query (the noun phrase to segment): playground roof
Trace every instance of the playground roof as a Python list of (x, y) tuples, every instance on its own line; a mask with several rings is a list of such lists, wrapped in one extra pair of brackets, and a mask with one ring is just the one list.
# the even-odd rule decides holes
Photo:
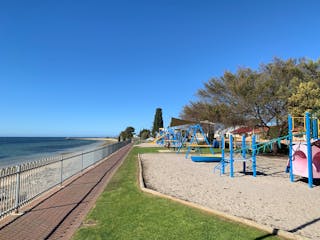
[(241, 127), (240, 127), (230, 133), (235, 134), (239, 134), (252, 133), (252, 132), (256, 133), (260, 133), (265, 131), (268, 130), (262, 127), (256, 128), (255, 128), (245, 126)]
[(172, 117), (171, 120), (170, 127), (181, 126), (189, 125), (200, 124), (198, 123), (203, 124), (214, 125), (216, 124), (207, 120), (200, 121), (196, 121), (186, 120), (175, 118)]
[(181, 126), (186, 125), (195, 124), (198, 123), (193, 121), (187, 120), (186, 120), (175, 118), (172, 117), (171, 120), (170, 127)]

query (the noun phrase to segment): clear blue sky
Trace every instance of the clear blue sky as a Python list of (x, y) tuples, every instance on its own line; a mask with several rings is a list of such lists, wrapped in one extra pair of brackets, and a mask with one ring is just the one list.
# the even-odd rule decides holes
[(320, 52), (320, 1), (296, 0), (227, 1), (171, 0), (151, 1), (133, 0), (44, 1), (17, 1), (12, 0), (0, 2), (0, 136), (98, 136), (115, 135), (131, 124), (138, 133), (141, 128), (151, 128), (156, 107), (162, 107), (165, 125), (169, 125), (170, 117), (178, 117), (183, 106), (196, 98), (195, 93), (209, 78), (221, 76), (225, 70), (235, 71), (239, 67), (250, 67), (256, 69), (260, 63), (268, 63), (276, 56), (284, 59), (304, 57), (317, 60)]

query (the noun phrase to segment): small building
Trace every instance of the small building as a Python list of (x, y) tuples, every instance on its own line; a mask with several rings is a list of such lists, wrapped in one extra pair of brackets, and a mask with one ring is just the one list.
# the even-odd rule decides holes
[(268, 128), (266, 127), (262, 127), (254, 128), (246, 126), (241, 126), (232, 131), (231, 133), (237, 141), (241, 141), (243, 135), (244, 135), (249, 139), (251, 139), (252, 135), (256, 135), (256, 140), (259, 141), (263, 141), (265, 135), (268, 130)]

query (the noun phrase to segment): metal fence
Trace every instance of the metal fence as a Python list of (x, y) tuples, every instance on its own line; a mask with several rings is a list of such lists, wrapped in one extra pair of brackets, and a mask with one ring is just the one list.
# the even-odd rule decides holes
[(62, 183), (69, 178), (98, 162), (129, 143), (128, 141), (108, 145), (89, 151), (80, 153), (60, 155), (50, 158), (43, 159), (15, 166), (0, 169), (0, 218), (1, 218), (10, 213), (17, 212), (19, 208), (29, 202), (36, 197), (54, 187)]

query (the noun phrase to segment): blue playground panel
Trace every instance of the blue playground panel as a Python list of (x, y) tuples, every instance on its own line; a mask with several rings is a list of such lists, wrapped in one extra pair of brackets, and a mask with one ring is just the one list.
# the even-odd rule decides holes
[(222, 159), (222, 157), (208, 156), (191, 156), (191, 160), (194, 162), (220, 162)]

